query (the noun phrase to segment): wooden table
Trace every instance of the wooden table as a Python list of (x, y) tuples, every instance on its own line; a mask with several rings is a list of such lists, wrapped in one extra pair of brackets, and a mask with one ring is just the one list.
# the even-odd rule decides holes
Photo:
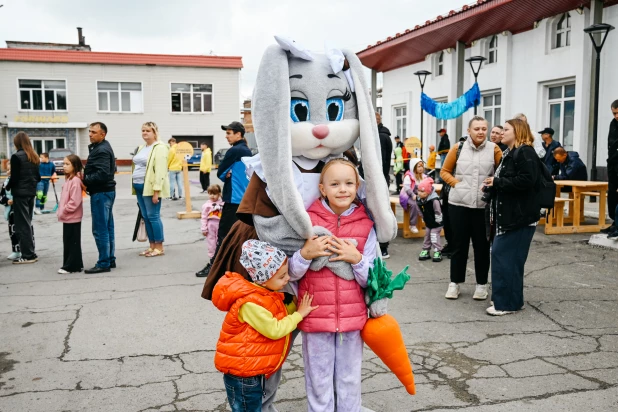
[[(418, 233), (414, 233), (410, 230), (409, 225), (409, 213), (407, 209), (403, 209), (403, 221), (398, 221), (398, 228), (402, 230), (404, 238), (423, 238), (425, 234), (425, 226), (424, 222), (422, 218), (422, 214), (419, 213), (419, 217), (417, 223)], [(390, 201), (392, 210), (396, 217), (396, 208), (401, 207), (399, 203), (399, 195), (395, 196), (391, 196)], [(442, 184), (433, 184), (434, 188), (437, 194), (440, 194), (443, 186)], [(442, 230), (441, 235), (444, 234)]]
[[(573, 223), (569, 226), (564, 225), (562, 226), (545, 225), (545, 234), (589, 233), (593, 233), (598, 232), (605, 227), (605, 220), (608, 183), (606, 182), (556, 180), (556, 197), (561, 197), (561, 188), (568, 186), (572, 186), (572, 202), (568, 202), (569, 214), (564, 218), (564, 223)], [(589, 225), (583, 224), (583, 215), (584, 209), (585, 192), (599, 192), (599, 214), (597, 224)]]

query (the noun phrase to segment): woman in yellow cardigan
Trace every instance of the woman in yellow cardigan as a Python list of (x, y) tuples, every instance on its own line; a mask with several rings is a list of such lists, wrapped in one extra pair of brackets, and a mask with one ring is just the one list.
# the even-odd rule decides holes
[(163, 226), (160, 216), (161, 200), (169, 196), (168, 161), (168, 146), (159, 141), (157, 125), (153, 122), (148, 122), (142, 125), (142, 134), (145, 144), (139, 147), (137, 152), (133, 158), (132, 187), (132, 193), (136, 195), (141, 213), (144, 220), (148, 237), (150, 244), (149, 248), (139, 254), (140, 256), (153, 257), (164, 255), (163, 243), (164, 239)]

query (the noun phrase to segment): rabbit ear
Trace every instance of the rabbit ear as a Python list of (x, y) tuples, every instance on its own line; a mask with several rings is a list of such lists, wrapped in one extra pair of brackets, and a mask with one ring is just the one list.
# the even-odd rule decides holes
[(289, 66), (287, 53), (276, 45), (271, 45), (264, 53), (257, 75), (253, 96), (253, 123), (263, 169), (270, 197), (277, 208), (296, 232), (303, 238), (310, 238), (313, 232), (310, 219), (305, 210), (301, 196), (295, 188), (292, 160), (290, 121), (290, 99)]
[(345, 49), (343, 52), (350, 66), (353, 81), (356, 87), (356, 93), (360, 131), (361, 157), (366, 185), (366, 199), (367, 205), (375, 221), (377, 237), (379, 242), (387, 242), (395, 238), (397, 234), (397, 221), (390, 207), (389, 191), (382, 170), (382, 164), (380, 144), (375, 115), (366, 81), (363, 74), (363, 66), (355, 53)]

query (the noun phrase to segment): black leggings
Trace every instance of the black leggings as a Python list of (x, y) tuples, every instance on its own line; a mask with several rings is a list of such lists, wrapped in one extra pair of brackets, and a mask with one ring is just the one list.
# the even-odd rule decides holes
[(32, 226), (32, 218), (35, 200), (34, 196), (30, 197), (14, 196), (12, 208), (14, 215), (14, 233), (18, 236), (20, 249), (23, 258), (30, 260), (36, 258), (35, 250), (34, 237)]
[(490, 264), (490, 245), (486, 235), (485, 218), (485, 209), (476, 209), (453, 205), (449, 205), (449, 221), (452, 233), (452, 244), (453, 252), (450, 263), (450, 274), (451, 282), (458, 283), (465, 283), (466, 272), (470, 239), (472, 242), (474, 253), (474, 259), (476, 279), (476, 283), (482, 285), (487, 284)]
[(80, 272), (84, 266), (82, 258), (81, 241), (81, 222), (75, 223), (63, 223), (63, 237), (64, 253), (62, 269), (71, 272)]

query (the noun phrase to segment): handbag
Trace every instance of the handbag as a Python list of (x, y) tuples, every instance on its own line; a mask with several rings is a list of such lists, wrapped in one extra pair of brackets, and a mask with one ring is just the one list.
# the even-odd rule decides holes
[(147, 234), (145, 226), (145, 222), (142, 215), (140, 210), (138, 206), (138, 213), (135, 226), (132, 240), (134, 241), (145, 242), (148, 240)]
[[(443, 200), (443, 204), (447, 204), (448, 203), (448, 199), (451, 188), (451, 186), (445, 182), (443, 183), (445, 183), (440, 194), (440, 198)], [(453, 169), (452, 173), (453, 177), (455, 175), (457, 162), (461, 152), (464, 142), (459, 142), (458, 144), (458, 148), (456, 154), (456, 163), (454, 168)]]

